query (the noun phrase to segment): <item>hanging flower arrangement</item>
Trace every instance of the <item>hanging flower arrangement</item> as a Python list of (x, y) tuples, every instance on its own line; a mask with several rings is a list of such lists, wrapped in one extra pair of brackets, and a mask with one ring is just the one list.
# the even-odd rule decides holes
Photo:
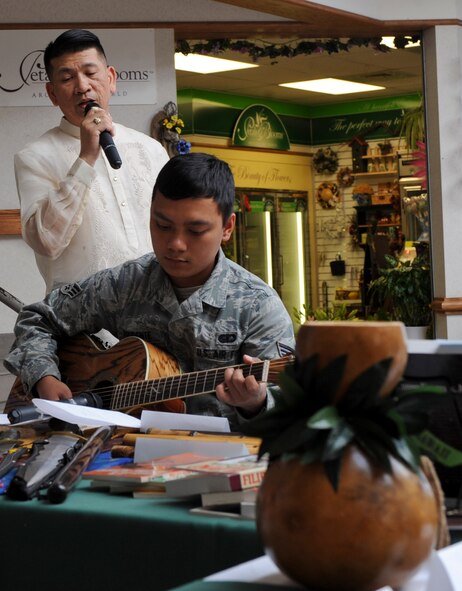
[(348, 167), (344, 167), (339, 170), (337, 174), (337, 182), (340, 187), (344, 188), (352, 186), (354, 180), (354, 176), (352, 170)]
[(167, 130), (171, 130), (176, 133), (181, 134), (183, 127), (184, 129), (184, 124), (183, 120), (179, 118), (177, 114), (172, 114), (168, 117), (166, 117), (162, 120), (162, 124)]
[(323, 182), (318, 186), (317, 193), (317, 200), (323, 209), (334, 209), (340, 200), (339, 191), (337, 186), (335, 183), (331, 183)]
[(179, 139), (184, 127), (184, 121), (179, 117), (176, 104), (170, 101), (163, 108), (160, 112), (155, 115), (151, 123), (151, 136), (158, 140), (165, 148), (170, 156), (181, 155), (188, 153), (191, 148), (191, 143), (185, 140)]
[(312, 160), (314, 168), (317, 173), (324, 174), (332, 174), (336, 172), (338, 168), (338, 157), (336, 152), (329, 147), (324, 149), (322, 148), (318, 149), (314, 155)]
[[(186, 40), (178, 40), (175, 51), (187, 55), (191, 53), (206, 55), (216, 55), (228, 51), (235, 51), (241, 54), (248, 54), (256, 62), (262, 58), (270, 58), (272, 63), (277, 63), (278, 58), (291, 58), (299, 55), (322, 54), (332, 54), (350, 50), (355, 47), (365, 47), (370, 48), (374, 51), (384, 53), (391, 51), (389, 47), (382, 43), (382, 36), (369, 38), (351, 38), (344, 40), (339, 39), (311, 40), (301, 40), (297, 42), (279, 43), (260, 41), (253, 41), (246, 39), (237, 40), (231, 39), (214, 39), (194, 42)], [(419, 34), (412, 36), (396, 36), (394, 42), (396, 49), (403, 49), (410, 43), (417, 42), (420, 38)]]

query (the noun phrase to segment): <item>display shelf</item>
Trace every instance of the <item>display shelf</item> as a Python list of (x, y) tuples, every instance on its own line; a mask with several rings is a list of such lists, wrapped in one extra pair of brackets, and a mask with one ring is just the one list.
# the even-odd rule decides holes
[[(357, 223), (356, 230), (359, 243), (365, 243), (365, 234), (375, 234), (381, 230), (384, 230), (396, 228), (401, 228), (401, 218), (396, 219), (393, 216), (395, 209), (392, 204), (370, 204), (355, 206)], [(387, 218), (390, 220), (386, 222), (380, 222), (381, 218)]]
[(382, 204), (374, 204), (360, 205), (354, 206), (354, 210), (355, 208), (358, 212), (367, 211), (372, 211), (370, 212), (386, 209), (384, 210), (389, 210), (389, 211), (393, 209), (393, 205), (389, 203), (384, 203)]
[(398, 152), (391, 152), (387, 154), (367, 155), (363, 155), (362, 158), (365, 159), (369, 159), (388, 158), (397, 158), (398, 156)]
[(361, 304), (363, 300), (359, 299), (349, 300), (350, 299), (346, 299), (342, 300), (333, 300), (333, 305), (336, 306), (343, 306), (341, 305), (351, 306), (355, 305), (356, 306)]
[(385, 176), (390, 177), (398, 177), (398, 172), (399, 171), (396, 170), (392, 171), (378, 171), (366, 172), (354, 173), (355, 178), (356, 177), (381, 177)]
[(359, 223), (358, 228), (362, 228), (381, 227), (399, 227), (402, 225), (399, 223), (377, 223), (375, 224), (360, 224)]

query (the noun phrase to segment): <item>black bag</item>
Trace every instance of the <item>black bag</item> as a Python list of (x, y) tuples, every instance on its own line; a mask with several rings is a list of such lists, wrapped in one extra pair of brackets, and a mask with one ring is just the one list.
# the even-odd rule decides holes
[(337, 253), (336, 260), (330, 262), (331, 271), (332, 275), (337, 276), (345, 275), (345, 261), (343, 260), (342, 259), (340, 254), (338, 254)]

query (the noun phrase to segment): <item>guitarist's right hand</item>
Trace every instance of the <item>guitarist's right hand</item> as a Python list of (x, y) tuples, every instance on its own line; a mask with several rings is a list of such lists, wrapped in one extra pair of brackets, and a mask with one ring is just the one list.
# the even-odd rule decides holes
[(35, 384), (35, 388), (40, 398), (50, 400), (62, 400), (72, 398), (72, 393), (68, 386), (53, 376), (49, 375), (42, 378)]

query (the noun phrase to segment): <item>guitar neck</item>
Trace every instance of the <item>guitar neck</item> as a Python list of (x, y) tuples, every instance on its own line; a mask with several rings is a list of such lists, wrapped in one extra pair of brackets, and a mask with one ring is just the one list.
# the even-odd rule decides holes
[(10, 293), (4, 289), (0, 287), (0, 301), (9, 307), (16, 312), (20, 311), (24, 304), (18, 299)]
[[(212, 369), (143, 381), (139, 381), (122, 384), (115, 386), (110, 406), (114, 411), (139, 405), (168, 401), (173, 399), (184, 398), (215, 392), (216, 386), (223, 382), (226, 368), (217, 368)], [(250, 365), (246, 364), (231, 366), (235, 369), (241, 369), (245, 377), (252, 375), (260, 382), (267, 382), (271, 361), (265, 360)]]

